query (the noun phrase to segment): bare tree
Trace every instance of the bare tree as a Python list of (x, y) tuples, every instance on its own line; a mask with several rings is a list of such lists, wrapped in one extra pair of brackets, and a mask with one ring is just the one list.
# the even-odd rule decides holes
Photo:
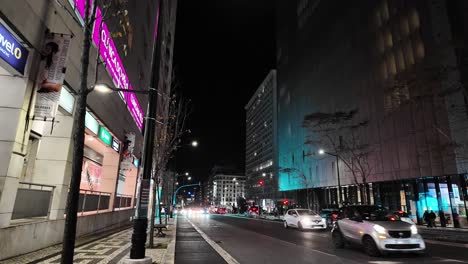
[(360, 188), (363, 203), (368, 203), (367, 193), (365, 188), (368, 182), (369, 177), (373, 171), (373, 165), (370, 161), (372, 152), (372, 147), (367, 143), (366, 134), (366, 128), (368, 124), (368, 120), (358, 121), (358, 110), (351, 110), (349, 111), (338, 111), (329, 113), (317, 112), (305, 116), (303, 122), (303, 127), (307, 128), (309, 132), (306, 143), (317, 147), (324, 148), (327, 153), (338, 158), (345, 166), (353, 178), (353, 182)]
[[(158, 122), (158, 133), (155, 139), (155, 150), (156, 155), (153, 156), (153, 174), (154, 176), (152, 208), (151, 213), (151, 218), (149, 246), (153, 247), (154, 226), (153, 222), (155, 217), (155, 212), (159, 210), (159, 192), (158, 190), (161, 183), (173, 180), (168, 178), (174, 175), (167, 173), (167, 168), (168, 162), (180, 144), (183, 135), (189, 131), (186, 128), (187, 118), (189, 114), (189, 109), (188, 102), (179, 97), (174, 94), (169, 96), (162, 94), (160, 96), (161, 107), (162, 111), (159, 111), (157, 118)], [(161, 224), (161, 214), (158, 222)]]

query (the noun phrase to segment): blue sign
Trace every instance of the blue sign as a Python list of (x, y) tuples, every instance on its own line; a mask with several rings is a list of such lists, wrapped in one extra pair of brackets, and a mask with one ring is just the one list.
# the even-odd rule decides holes
[(11, 66), (23, 75), (25, 67), (28, 56), (28, 50), (18, 42), (12, 34), (0, 23), (0, 57)]

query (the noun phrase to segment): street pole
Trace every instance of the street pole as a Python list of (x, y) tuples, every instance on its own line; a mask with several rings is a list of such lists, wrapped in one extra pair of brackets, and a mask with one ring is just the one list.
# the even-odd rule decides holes
[[(160, 58), (161, 36), (159, 36), (162, 28), (163, 0), (158, 1), (159, 7), (157, 10), (157, 21), (155, 38), (153, 44), (150, 81), (149, 90), (149, 94), (147, 112), (145, 119), (144, 135), (143, 156), (142, 161), (143, 169), (139, 192), (139, 197), (137, 201), (137, 206), (135, 214), (132, 238), (132, 243), (130, 253), (130, 259), (145, 259), (145, 248), (147, 233), (148, 218), (147, 217), (151, 176), (152, 172), (152, 167), (154, 140), (156, 129), (156, 114), (158, 94), (157, 89), (159, 82)], [(153, 220), (151, 218), (151, 224), (153, 224)]]
[(339, 159), (338, 155), (335, 155), (336, 161), (337, 175), (337, 179), (338, 187), (339, 199), (338, 199), (340, 206), (342, 203), (342, 195), (340, 179), (339, 166)]

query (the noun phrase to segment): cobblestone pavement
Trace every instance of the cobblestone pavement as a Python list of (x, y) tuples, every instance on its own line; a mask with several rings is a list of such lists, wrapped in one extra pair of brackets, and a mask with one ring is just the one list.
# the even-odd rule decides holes
[[(97, 239), (89, 238), (79, 243), (75, 250), (74, 263), (99, 264), (113, 264), (120, 263), (123, 258), (128, 258), (131, 245), (132, 227)], [(165, 231), (166, 237), (161, 238), (155, 237), (155, 249), (146, 249), (146, 255), (152, 257), (154, 263), (173, 263), (173, 256), (174, 252), (170, 250), (175, 244), (175, 224), (172, 220), (168, 220), (168, 230)], [(57, 245), (48, 248), (0, 262), (1, 264), (36, 263), (60, 263), (60, 257), (61, 245)]]

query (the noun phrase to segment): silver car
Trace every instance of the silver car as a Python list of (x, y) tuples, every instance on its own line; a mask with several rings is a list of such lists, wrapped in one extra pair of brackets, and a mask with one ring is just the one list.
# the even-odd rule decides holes
[(384, 208), (376, 206), (348, 206), (340, 209), (340, 215), (332, 230), (332, 237), (333, 243), (336, 248), (343, 248), (346, 243), (353, 243), (362, 245), (368, 255), (375, 256), (390, 252), (412, 252), (421, 254), (425, 252), (425, 242), (419, 234), (416, 226), (400, 220), (399, 217), (390, 213)]

